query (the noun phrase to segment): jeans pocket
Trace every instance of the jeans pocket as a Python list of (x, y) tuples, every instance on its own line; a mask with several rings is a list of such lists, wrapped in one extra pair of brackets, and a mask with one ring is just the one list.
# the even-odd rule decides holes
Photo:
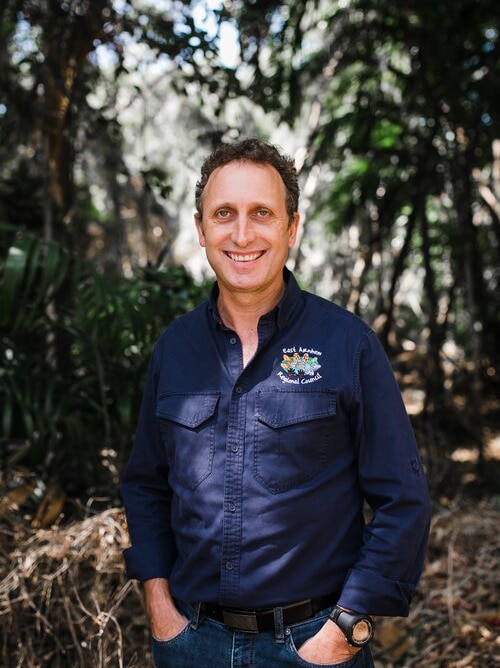
[(361, 651), (359, 652), (348, 659), (344, 661), (327, 664), (320, 664), (312, 663), (302, 658), (299, 653), (300, 645), (298, 650), (292, 636), (290, 636), (288, 640), (288, 648), (291, 655), (291, 665), (300, 666), (304, 668), (363, 668), (371, 664), (365, 664), (363, 660), (359, 663)]
[(367, 647), (360, 650), (355, 654), (346, 660), (329, 664), (318, 664), (309, 662), (302, 658), (299, 653), (300, 648), (306, 641), (314, 636), (324, 624), (328, 616), (329, 610), (321, 613), (309, 620), (292, 625), (287, 630), (287, 647), (291, 660), (291, 665), (300, 666), (304, 668), (373, 668), (373, 664), (370, 651)]
[(157, 645), (165, 647), (168, 646), (173, 646), (177, 645), (183, 641), (188, 634), (191, 629), (191, 623), (188, 623), (179, 633), (171, 638), (165, 639), (160, 639), (151, 634), (152, 642)]

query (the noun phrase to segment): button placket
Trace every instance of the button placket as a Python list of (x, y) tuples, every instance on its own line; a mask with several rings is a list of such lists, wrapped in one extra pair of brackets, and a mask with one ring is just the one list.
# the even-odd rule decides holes
[(241, 536), (242, 530), (241, 501), (243, 485), (243, 467), (244, 449), (242, 445), (244, 437), (246, 403), (242, 385), (238, 385), (233, 390), (231, 403), (229, 407), (224, 484), (224, 495), (223, 540), (221, 558), (221, 579), (220, 590), (222, 599), (229, 605), (238, 599), (239, 593), (239, 567), (241, 555)]

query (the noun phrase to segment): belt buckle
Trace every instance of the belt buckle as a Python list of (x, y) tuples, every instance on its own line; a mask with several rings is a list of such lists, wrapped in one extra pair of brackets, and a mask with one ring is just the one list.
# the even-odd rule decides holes
[(256, 612), (241, 612), (224, 609), (222, 611), (223, 623), (232, 630), (237, 631), (241, 631), (249, 633), (259, 633)]

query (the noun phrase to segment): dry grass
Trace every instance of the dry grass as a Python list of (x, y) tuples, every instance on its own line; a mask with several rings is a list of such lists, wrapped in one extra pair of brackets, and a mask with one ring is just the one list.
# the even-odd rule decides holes
[(139, 586), (125, 579), (121, 551), (128, 541), (123, 514), (119, 509), (111, 509), (70, 525), (34, 532), (24, 523), (3, 527), (1, 531), (2, 551), (0, 558), (0, 626), (2, 630), (1, 665), (7, 668), (68, 668), (135, 667), (149, 665), (146, 657), (148, 640), (146, 623)]
[[(124, 517), (121, 509), (113, 508), (88, 518), (48, 529), (33, 530), (27, 521), (3, 520), (0, 526), (0, 620), (1, 636), (0, 661), (3, 668), (99, 668), (104, 667), (137, 668), (151, 665), (147, 625), (139, 587), (125, 578), (121, 552), (127, 541)], [(409, 619), (379, 620), (375, 648), (377, 666), (397, 668), (404, 666), (424, 668), (487, 668), (500, 665), (500, 614), (498, 606), (500, 537), (498, 529), (500, 512), (493, 501), (439, 511), (435, 516), (427, 566)]]
[(489, 502), (480, 502), (437, 512), (434, 517), (426, 567), (408, 620), (395, 619), (379, 620), (376, 646), (377, 666), (396, 668), (407, 666), (416, 668), (494, 668), (500, 665), (500, 611), (499, 604), (500, 582), (500, 508), (493, 499)]

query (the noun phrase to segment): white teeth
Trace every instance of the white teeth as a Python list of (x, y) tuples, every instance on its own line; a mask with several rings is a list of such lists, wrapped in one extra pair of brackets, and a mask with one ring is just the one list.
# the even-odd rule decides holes
[(244, 262), (254, 261), (260, 257), (262, 253), (258, 252), (260, 253), (258, 253), (243, 255), (237, 254), (239, 255), (234, 255), (230, 253), (227, 253), (228, 255), (233, 261)]

